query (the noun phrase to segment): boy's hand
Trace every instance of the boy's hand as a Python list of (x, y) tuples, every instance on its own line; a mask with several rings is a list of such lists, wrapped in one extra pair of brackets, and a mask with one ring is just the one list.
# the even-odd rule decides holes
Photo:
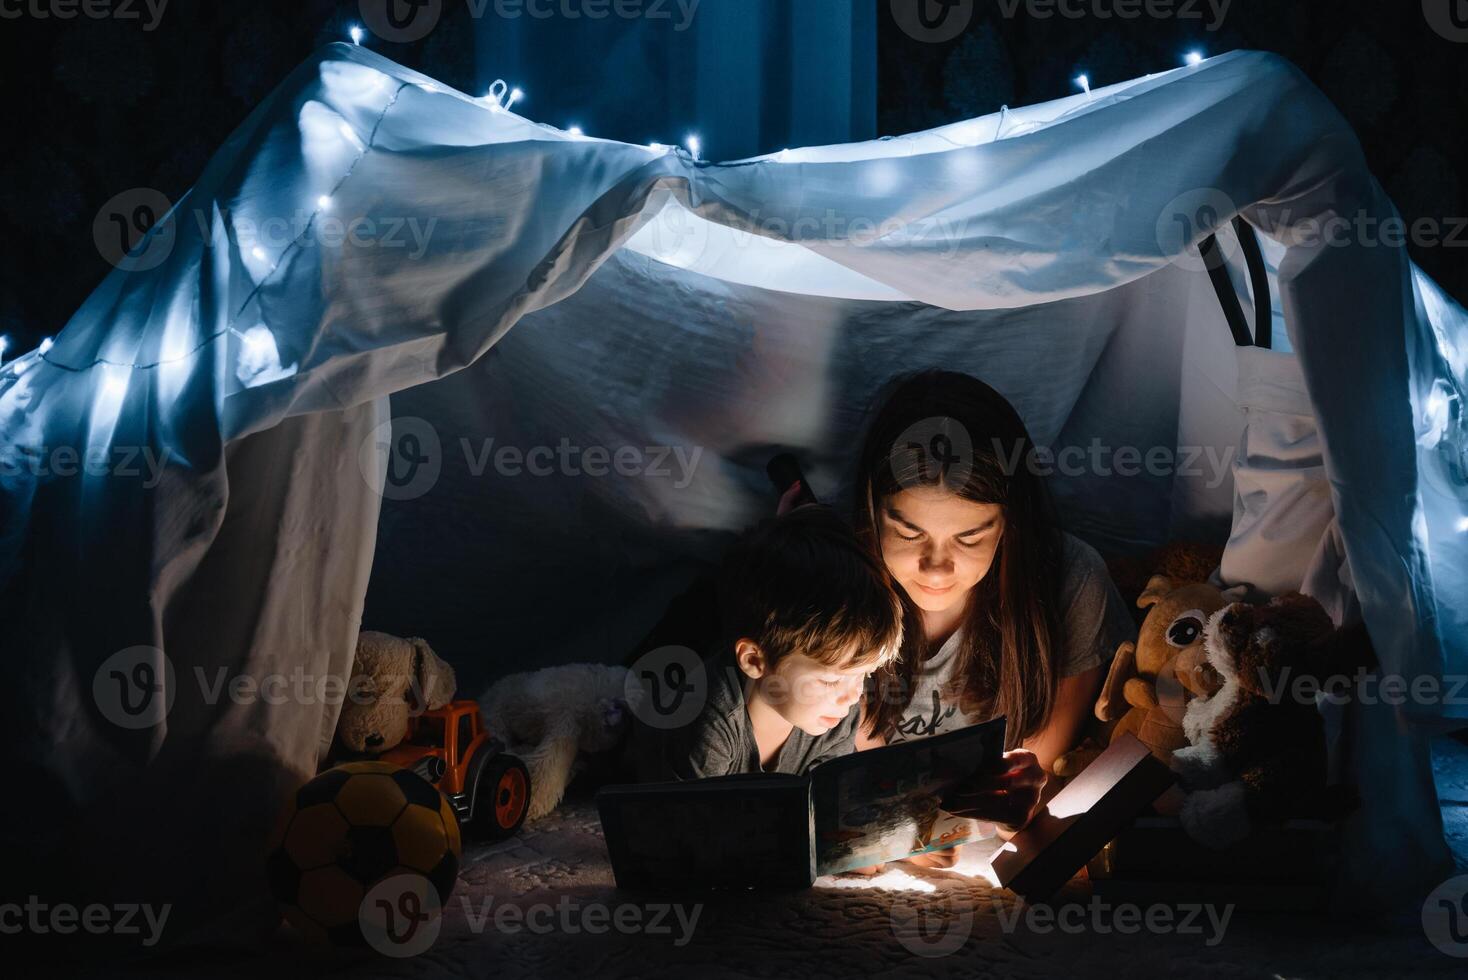
[(943, 809), (958, 816), (999, 824), (1002, 830), (1016, 832), (1027, 824), (1039, 802), (1046, 775), (1035, 754), (1023, 748), (1004, 753), (1002, 768), (996, 771), (979, 772), (950, 790), (941, 803)]

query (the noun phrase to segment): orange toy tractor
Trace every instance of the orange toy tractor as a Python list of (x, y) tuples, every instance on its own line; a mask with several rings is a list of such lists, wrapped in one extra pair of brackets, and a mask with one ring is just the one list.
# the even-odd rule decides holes
[(455, 700), (444, 706), (410, 718), (406, 741), (379, 756), (382, 760), (411, 769), (441, 790), (451, 803), (460, 822), (482, 838), (493, 840), (512, 836), (522, 824), (528, 808), (530, 784), (528, 770), (518, 758), (505, 752), (505, 746), (484, 728), (476, 700)]

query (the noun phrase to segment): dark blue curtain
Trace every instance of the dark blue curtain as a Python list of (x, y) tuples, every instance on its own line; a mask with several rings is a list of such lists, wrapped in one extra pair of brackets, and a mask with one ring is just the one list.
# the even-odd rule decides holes
[[(560, 127), (579, 125), (587, 134), (631, 142), (682, 143), (690, 132), (700, 136), (705, 159), (728, 160), (796, 146), (869, 139), (875, 136), (877, 3), (863, 0), (623, 0), (622, 11), (641, 10), (641, 17), (619, 15), (617, 2), (604, 7), (553, 0), (526, 0), (475, 20), (476, 61), (482, 89), (498, 77), (526, 90), (525, 115)], [(604, 15), (592, 19), (587, 7)]]

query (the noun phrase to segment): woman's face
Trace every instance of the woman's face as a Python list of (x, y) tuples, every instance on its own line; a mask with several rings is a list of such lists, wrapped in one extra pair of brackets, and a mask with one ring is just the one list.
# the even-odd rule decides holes
[(880, 545), (887, 568), (917, 606), (926, 612), (941, 613), (967, 601), (970, 590), (988, 574), (1005, 526), (1001, 505), (969, 501), (943, 488), (904, 489), (884, 499), (878, 509)]

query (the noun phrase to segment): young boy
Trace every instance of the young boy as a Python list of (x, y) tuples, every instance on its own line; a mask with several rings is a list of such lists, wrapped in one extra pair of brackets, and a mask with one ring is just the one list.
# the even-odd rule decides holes
[(827, 508), (811, 504), (763, 524), (737, 542), (724, 561), (719, 586), (721, 642), (704, 661), (703, 677), (691, 679), (690, 697), (704, 698), (702, 708), (689, 724), (665, 728), (636, 712), (633, 752), (638, 781), (689, 779), (753, 772), (803, 773), (824, 760), (852, 752), (865, 678), (895, 654), (901, 641), (902, 608), (885, 569), (862, 547), (847, 526)]

